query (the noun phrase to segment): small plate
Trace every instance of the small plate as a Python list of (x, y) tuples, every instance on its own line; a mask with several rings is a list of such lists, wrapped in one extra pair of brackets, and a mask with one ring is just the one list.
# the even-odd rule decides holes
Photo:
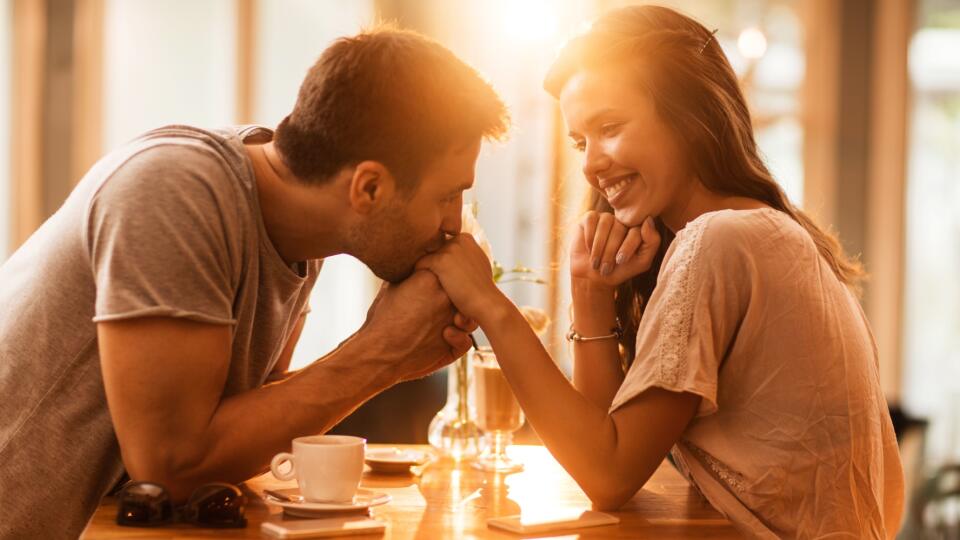
[(388, 503), (392, 498), (389, 494), (363, 489), (358, 490), (352, 502), (334, 503), (310, 502), (303, 499), (298, 488), (289, 488), (273, 490), (294, 499), (291, 501), (283, 501), (269, 495), (264, 495), (264, 501), (282, 507), (287, 514), (300, 517), (315, 517), (319, 514), (323, 514), (331, 512), (340, 512), (361, 510)]
[(404, 450), (397, 448), (378, 449), (368, 450), (365, 455), (365, 463), (370, 466), (373, 471), (385, 473), (397, 473), (408, 472), (410, 467), (423, 465), (430, 461), (432, 457), (430, 453), (416, 450)]

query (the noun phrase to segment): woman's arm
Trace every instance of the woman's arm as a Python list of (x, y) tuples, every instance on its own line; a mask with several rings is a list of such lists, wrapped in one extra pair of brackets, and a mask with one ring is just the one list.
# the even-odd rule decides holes
[[(609, 336), (617, 325), (614, 296), (616, 286), (636, 275), (649, 270), (660, 243), (660, 238), (651, 220), (640, 227), (628, 228), (615, 220), (613, 214), (593, 211), (586, 213), (579, 223), (570, 248), (570, 265), (573, 306), (573, 329), (583, 337)], [(624, 379), (622, 370), (618, 339), (582, 342), (573, 342), (574, 368), (573, 379), (575, 388), (604, 410), (609, 407)]]
[(643, 485), (657, 468), (672, 445), (677, 441), (696, 411), (701, 397), (692, 394), (671, 392), (654, 388), (644, 392), (613, 413), (573, 387), (551, 359), (521, 315), (507, 298), (503, 298), (497, 307), (478, 320), (496, 352), (500, 365), (529, 421), (548, 448), (599, 509), (615, 509), (627, 502)]
[[(597, 341), (573, 342), (573, 383), (576, 389), (596, 405), (604, 410), (608, 408), (621, 384), (624, 376), (621, 368), (619, 346), (617, 339), (606, 339)], [(573, 278), (571, 284), (573, 303), (573, 329), (580, 335), (586, 337), (608, 335), (617, 324), (615, 309), (613, 288), (582, 278)]]
[[(417, 266), (434, 272), (460, 312), (479, 323), (492, 344), (502, 368), (530, 422), (548, 448), (599, 509), (610, 509), (620, 507), (643, 485), (681, 434), (696, 411), (700, 397), (654, 389), (644, 392), (610, 415), (607, 408), (573, 387), (549, 356), (519, 311), (496, 287), (491, 278), (489, 262), (470, 235), (460, 235), (447, 243), (441, 250), (421, 260)], [(579, 362), (589, 362), (591, 358), (581, 358)]]

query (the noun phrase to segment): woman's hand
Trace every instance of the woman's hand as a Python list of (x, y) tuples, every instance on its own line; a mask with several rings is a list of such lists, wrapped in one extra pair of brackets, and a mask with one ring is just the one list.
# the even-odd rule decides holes
[(649, 270), (661, 241), (652, 217), (648, 217), (641, 226), (629, 228), (617, 221), (611, 213), (590, 211), (581, 220), (578, 231), (573, 240), (570, 265), (571, 277), (584, 279), (611, 287), (615, 287), (631, 278)]
[(471, 234), (461, 233), (448, 240), (439, 250), (423, 257), (417, 262), (416, 269), (428, 269), (437, 276), (442, 287), (463, 318), (482, 323), (505, 298), (496, 286), (493, 280), (491, 263)]

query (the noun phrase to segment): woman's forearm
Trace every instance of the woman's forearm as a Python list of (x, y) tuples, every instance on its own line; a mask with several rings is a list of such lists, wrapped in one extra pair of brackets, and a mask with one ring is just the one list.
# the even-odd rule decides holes
[(494, 316), (479, 322), (497, 354), (499, 363), (528, 419), (546, 446), (591, 499), (603, 500), (605, 494), (618, 490), (611, 483), (618, 483), (621, 476), (613, 458), (617, 453), (617, 439), (615, 426), (605, 407), (600, 406), (573, 387), (548, 354), (521, 314), (508, 302)]
[[(574, 387), (604, 411), (609, 407), (623, 380), (623, 373), (620, 366), (620, 358), (619, 345), (617, 339), (605, 339), (596, 341), (574, 342), (572, 347), (574, 360), (573, 379)], [(573, 299), (573, 329), (582, 336), (587, 337), (609, 335), (617, 324), (613, 288), (574, 278), (571, 283)]]

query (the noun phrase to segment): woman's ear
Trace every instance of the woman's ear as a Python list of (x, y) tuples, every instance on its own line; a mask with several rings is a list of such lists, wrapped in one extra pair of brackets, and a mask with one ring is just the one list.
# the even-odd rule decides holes
[(396, 181), (390, 172), (382, 163), (374, 161), (364, 161), (359, 163), (354, 167), (348, 190), (348, 197), (351, 207), (360, 214), (368, 214), (382, 207), (392, 199), (396, 192)]

